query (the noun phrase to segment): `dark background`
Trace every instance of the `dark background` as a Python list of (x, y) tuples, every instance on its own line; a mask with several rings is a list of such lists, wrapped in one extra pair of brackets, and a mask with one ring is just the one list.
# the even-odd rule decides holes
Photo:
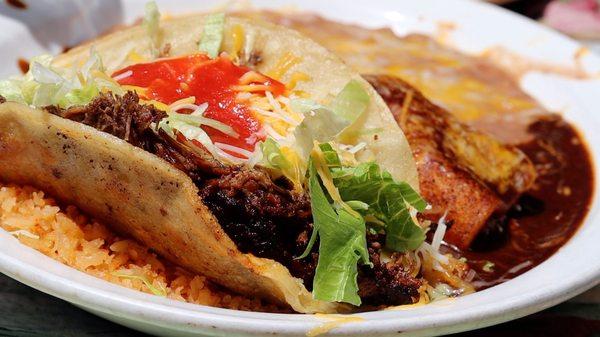
[(502, 6), (508, 9), (522, 14), (527, 16), (531, 18), (538, 19), (542, 16), (544, 8), (551, 0), (519, 0), (515, 1), (512, 1), (507, 4)]

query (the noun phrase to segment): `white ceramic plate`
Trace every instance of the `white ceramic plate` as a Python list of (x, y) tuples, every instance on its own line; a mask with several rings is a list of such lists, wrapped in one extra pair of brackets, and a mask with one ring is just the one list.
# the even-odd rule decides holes
[[(68, 301), (108, 319), (139, 330), (158, 335), (183, 336), (216, 335), (263, 336), (269, 334), (288, 336), (301, 336), (326, 322), (318, 317), (304, 315), (251, 313), (188, 304), (145, 294), (114, 285), (69, 268), (21, 244), (7, 233), (0, 231), (0, 271), (35, 288)], [(413, 336), (435, 335), (479, 328), (524, 316), (561, 302), (597, 284), (600, 278), (600, 206), (597, 197), (584, 225), (560, 251), (539, 266), (509, 282), (468, 296), (404, 310), (391, 310), (358, 314), (364, 321), (345, 324), (334, 329), (329, 333), (351, 336), (387, 336), (401, 333)], [(316, 11), (332, 19), (370, 26), (390, 26), (399, 34), (414, 31), (433, 32), (438, 20), (456, 22), (457, 30), (452, 34), (453, 43), (463, 50), (474, 52), (493, 46), (500, 45), (532, 58), (565, 65), (573, 65), (573, 56), (579, 47), (576, 43), (533, 22), (481, 2), (450, 0), (422, 0), (418, 1), (374, 0), (360, 2), (307, 0), (295, 1), (254, 1), (260, 7), (278, 7), (292, 4), (297, 7)], [(523, 87), (550, 109), (562, 111), (567, 119), (579, 126), (590, 144), (594, 157), (600, 157), (600, 114), (600, 82), (567, 80), (556, 76), (532, 74), (524, 78)], [(0, 6), (0, 45), (2, 52), (0, 74), (15, 73), (14, 60), (19, 56), (29, 57), (47, 49), (58, 50), (61, 44), (47, 42), (37, 29), (46, 29), (48, 18), (57, 13), (41, 10), (21, 13), (18, 20), (6, 18), (15, 10)], [(122, 18), (130, 22), (141, 15), (144, 1), (120, 1), (85, 1), (87, 8), (97, 6), (114, 10), (112, 15), (102, 15), (103, 20), (86, 21), (86, 29), (94, 30)], [(215, 6), (214, 2), (168, 1), (157, 1), (163, 12), (180, 13), (192, 10), (204, 10)], [(600, 59), (587, 54), (582, 61), (588, 71), (597, 72), (600, 68)], [(61, 43), (79, 38), (72, 31)], [(60, 4), (75, 3), (82, 7), (84, 2), (62, 0)], [(22, 22), (28, 22), (32, 28), (26, 29)]]

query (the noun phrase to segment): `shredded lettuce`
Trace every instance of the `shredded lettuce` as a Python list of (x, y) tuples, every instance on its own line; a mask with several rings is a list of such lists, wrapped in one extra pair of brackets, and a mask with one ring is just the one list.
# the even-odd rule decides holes
[(106, 74), (100, 57), (92, 47), (88, 60), (79, 71), (68, 71), (64, 69), (57, 69), (52, 66), (52, 57), (48, 55), (43, 55), (32, 59), (30, 69), (24, 76), (14, 77), (7, 80), (0, 81), (0, 95), (4, 96), (7, 100), (26, 104), (36, 107), (42, 107), (52, 105), (57, 105), (63, 108), (79, 105), (87, 104), (102, 91), (111, 91), (116, 94), (123, 94), (122, 88)]
[(0, 93), (6, 100), (21, 103), (25, 103), (25, 100), (20, 83), (16, 80), (4, 80), (0, 82)]
[[(334, 111), (322, 106), (314, 105), (309, 102), (301, 102), (294, 100), (291, 104), (292, 108), (305, 115), (303, 120), (295, 129), (293, 134), (296, 141), (295, 145), (302, 158), (308, 158), (314, 141), (325, 142), (331, 141), (339, 133), (351, 123), (342, 117), (332, 112)], [(304, 108), (299, 108), (302, 104)]]
[(8, 233), (18, 238), (21, 236), (27, 237), (32, 239), (36, 239), (37, 240), (41, 238), (38, 235), (34, 234), (27, 230), (13, 230), (15, 231), (11, 231)]
[(368, 204), (361, 201), (355, 200), (351, 200), (346, 202), (353, 210), (357, 211), (363, 215), (367, 215), (363, 213), (365, 213), (369, 210), (369, 206)]
[[(327, 166), (331, 169), (340, 169), (342, 168), (342, 164), (339, 155), (330, 143), (321, 143), (323, 144), (319, 144), (319, 150), (323, 153), (323, 157), (325, 160)], [(340, 170), (335, 170), (338, 171)]]
[(495, 265), (494, 263), (490, 261), (486, 261), (483, 267), (482, 268), (483, 271), (489, 273), (493, 272)]
[(223, 34), (225, 22), (225, 13), (215, 13), (209, 15), (206, 19), (202, 33), (199, 45), (199, 50), (207, 54), (212, 58), (216, 58), (218, 56), (223, 38)]
[(268, 167), (275, 168), (283, 171), (289, 168), (291, 164), (289, 162), (282, 153), (279, 144), (271, 138), (267, 138), (261, 145), (261, 149), (263, 153), (264, 158)]
[[(290, 108), (294, 111), (304, 116), (303, 121), (295, 128), (292, 136), (294, 140), (292, 144), (293, 148), (289, 148), (289, 155), (285, 156), (292, 164), (292, 170), (285, 171), (285, 167), (267, 163), (270, 167), (282, 170), (282, 173), (294, 182), (303, 182), (305, 178), (303, 173), (315, 141), (322, 142), (328, 142), (333, 140), (341, 133), (357, 120), (366, 109), (370, 99), (362, 84), (355, 80), (350, 80), (332, 101), (331, 108), (307, 99), (291, 99)], [(278, 154), (277, 149), (272, 146), (274, 141), (264, 147), (263, 151), (271, 149), (273, 153)], [(353, 213), (351, 208), (349, 213)]]
[(307, 252), (312, 248), (318, 234), (319, 240), (319, 257), (313, 284), (313, 297), (318, 300), (350, 303), (357, 306), (362, 303), (358, 293), (357, 277), (358, 273), (357, 263), (369, 264), (369, 257), (366, 242), (366, 229), (364, 219), (352, 215), (344, 209), (335, 209), (328, 199), (321, 185), (315, 164), (311, 161), (309, 165), (309, 187), (314, 228)]
[(334, 99), (330, 107), (323, 106), (307, 99), (294, 99), (290, 102), (290, 106), (293, 111), (303, 114), (304, 118), (301, 124), (296, 127), (294, 134), (298, 151), (304, 158), (307, 158), (313, 146), (313, 141), (328, 142), (332, 140), (357, 120), (366, 109), (369, 103), (370, 99), (367, 93), (359, 82), (355, 80), (351, 80)]
[(268, 138), (260, 144), (262, 155), (263, 153), (263, 165), (268, 168), (273, 169), (290, 180), (294, 184), (294, 188), (300, 190), (305, 179), (306, 164), (300, 159), (293, 149), (286, 147), (281, 147), (273, 138)]
[(331, 104), (331, 108), (333, 112), (349, 121), (355, 121), (367, 108), (370, 102), (370, 97), (359, 82), (355, 80), (350, 80), (342, 90), (335, 98)]
[[(366, 252), (366, 230), (375, 232), (384, 231), (386, 235), (386, 248), (392, 251), (404, 251), (417, 249), (424, 240), (424, 232), (411, 215), (411, 208), (422, 212), (428, 204), (406, 182), (396, 182), (388, 172), (384, 171), (374, 162), (363, 163), (356, 166), (346, 166), (330, 143), (323, 143), (316, 146), (310, 158), (309, 171), (309, 190), (313, 215), (314, 229), (304, 253), (298, 259), (305, 258), (310, 252), (319, 237), (319, 257), (316, 274), (313, 283), (313, 294), (316, 299), (350, 303), (356, 305), (360, 304), (356, 282), (358, 263), (369, 264), (369, 258)], [(320, 174), (324, 169), (328, 174)]]
[(145, 6), (145, 13), (143, 21), (143, 26), (150, 39), (151, 45), (151, 51), (154, 58), (158, 57), (160, 53), (159, 51), (160, 47), (160, 27), (159, 29), (160, 13), (157, 6), (156, 1), (148, 1)]
[(388, 172), (382, 171), (378, 164), (371, 162), (359, 164), (356, 168), (338, 170), (337, 177), (334, 182), (343, 200), (359, 201), (368, 205), (368, 209), (365, 213), (384, 223), (386, 235), (386, 248), (396, 251), (401, 251), (413, 250), (419, 247), (424, 240), (425, 236), (423, 229), (416, 223), (410, 213), (409, 206), (413, 207), (418, 211), (423, 211), (427, 204), (411, 186), (405, 182), (396, 182)]
[(181, 114), (174, 112), (169, 112), (167, 117), (163, 118), (158, 124), (158, 128), (162, 129), (170, 136), (176, 140), (175, 130), (187, 139), (196, 141), (202, 145), (213, 156), (218, 159), (235, 164), (240, 164), (245, 161), (229, 154), (217, 147), (206, 132), (201, 126), (204, 125), (214, 128), (233, 137), (239, 137), (239, 135), (229, 126), (216, 120), (207, 118), (202, 116), (202, 112), (198, 111), (191, 114)]
[(432, 302), (441, 300), (446, 299), (452, 296), (453, 296), (453, 291), (452, 287), (447, 284), (443, 283), (440, 283), (435, 286), (435, 288), (428, 287), (427, 292), (429, 295), (430, 299)]
[(162, 287), (155, 287), (146, 276), (142, 276), (129, 274), (122, 272), (115, 272), (111, 274), (117, 277), (128, 279), (138, 280), (142, 281), (147, 288), (155, 295), (165, 297), (167, 296), (167, 290)]
[(214, 144), (206, 132), (201, 128), (199, 123), (191, 123), (188, 121), (176, 118), (174, 118), (172, 113), (168, 117), (164, 118), (159, 122), (158, 127), (162, 129), (173, 138), (176, 138), (175, 130), (179, 132), (187, 139), (197, 141), (201, 144), (215, 157), (220, 158), (219, 154), (219, 150)]
[(184, 114), (173, 112), (169, 112), (167, 120), (171, 122), (178, 121), (196, 126), (204, 125), (215, 129), (231, 137), (238, 138), (239, 134), (230, 126), (214, 119), (204, 117), (200, 114), (193, 113), (191, 114)]
[(33, 98), (40, 84), (34, 80), (33, 75), (35, 68), (40, 66), (43, 67), (48, 67), (52, 61), (52, 57), (49, 55), (41, 55), (32, 59), (30, 63), (30, 69), (25, 75), (20, 77), (16, 76), (9, 79), (0, 81), (0, 95), (4, 96), (8, 101), (12, 101), (20, 103), (30, 104), (33, 102)]

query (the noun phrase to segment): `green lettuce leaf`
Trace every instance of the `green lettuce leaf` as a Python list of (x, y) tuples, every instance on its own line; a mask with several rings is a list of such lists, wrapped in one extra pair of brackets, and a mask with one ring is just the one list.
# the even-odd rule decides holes
[(265, 166), (283, 171), (288, 170), (291, 166), (291, 164), (282, 153), (279, 144), (271, 138), (267, 138), (261, 145), (261, 149), (263, 153), (263, 157), (265, 161)]
[(155, 295), (165, 297), (167, 296), (167, 292), (165, 288), (159, 287), (155, 287), (149, 279), (145, 276), (143, 276), (135, 275), (123, 272), (113, 272), (112, 275), (122, 278), (142, 281), (147, 288)]
[[(422, 212), (427, 204), (408, 183), (394, 181), (391, 175), (372, 162), (360, 164), (355, 167), (345, 166), (331, 143), (323, 143), (313, 150), (309, 165), (309, 188), (314, 228), (306, 249), (299, 259), (307, 257), (319, 237), (319, 258), (313, 285), (313, 294), (316, 299), (343, 302), (360, 305), (356, 281), (358, 270), (358, 263), (369, 264), (369, 257), (366, 248), (367, 221), (370, 229), (376, 232), (382, 230), (386, 232), (386, 247), (394, 251), (414, 250), (419, 247), (424, 240), (424, 231), (413, 219), (410, 213), (410, 207)], [(322, 173), (325, 169), (330, 173)], [(335, 186), (333, 191), (331, 185)]]
[(359, 82), (355, 80), (350, 80), (342, 90), (335, 98), (331, 104), (331, 108), (335, 114), (343, 117), (349, 121), (355, 121), (367, 108), (370, 101), (370, 97)]
[(361, 84), (355, 80), (351, 80), (346, 85), (333, 100), (331, 106), (327, 107), (306, 99), (295, 99), (291, 101), (290, 106), (293, 111), (303, 114), (304, 118), (301, 124), (296, 127), (294, 134), (298, 151), (303, 158), (307, 158), (313, 146), (313, 141), (326, 142), (333, 140), (360, 117), (366, 109), (370, 101), (370, 97)]
[(8, 101), (16, 102), (21, 103), (25, 103), (25, 97), (24, 99), (23, 94), (20, 81), (8, 79), (10, 80), (4, 80), (0, 81), (0, 94)]
[(330, 143), (323, 143), (318, 145), (325, 159), (327, 165), (329, 169), (341, 168), (342, 166), (341, 161), (338, 154)]
[[(309, 110), (294, 110), (302, 112), (305, 116), (302, 122), (294, 129), (295, 147), (302, 158), (308, 158), (314, 141), (325, 142), (333, 140), (335, 136), (348, 126), (350, 122), (344, 118), (335, 114), (333, 111), (321, 106), (317, 108), (314, 107)], [(292, 102), (292, 109), (294, 109), (294, 105), (298, 105), (298, 102)]]
[[(176, 140), (176, 131), (180, 133), (188, 140), (195, 140), (204, 146), (209, 153), (220, 160), (227, 161), (235, 160), (235, 157), (228, 155), (217, 147), (216, 147), (211, 139), (206, 132), (201, 126), (206, 125), (215, 126), (219, 127), (219, 122), (215, 120), (211, 120), (198, 115), (189, 115), (170, 112), (167, 117), (162, 119), (158, 124), (158, 128), (162, 129), (170, 136)], [(232, 128), (223, 124), (219, 130), (223, 131), (227, 131)], [(205, 123), (210, 120), (210, 124)]]
[(218, 56), (223, 38), (224, 27), (225, 23), (225, 13), (215, 13), (209, 15), (206, 19), (202, 33), (199, 45), (199, 50), (207, 54), (212, 58), (216, 58)]
[(355, 217), (343, 209), (335, 209), (330, 203), (321, 185), (314, 163), (309, 163), (309, 188), (314, 227), (309, 246), (312, 247), (318, 234), (319, 240), (319, 257), (313, 284), (313, 298), (330, 302), (346, 302), (357, 306), (362, 303), (358, 293), (357, 277), (358, 273), (358, 263), (369, 264), (369, 257), (366, 244), (366, 229), (364, 219)]
[(51, 65), (52, 57), (48, 55), (43, 55), (32, 59), (30, 69), (24, 76), (14, 77), (7, 80), (0, 81), (0, 95), (4, 96), (7, 100), (26, 104), (36, 107), (55, 105), (65, 108), (77, 105), (83, 105), (88, 103), (102, 91), (110, 91), (116, 94), (123, 94), (123, 90), (118, 83), (111, 79), (106, 73), (99, 55), (92, 48), (89, 58), (78, 71), (68, 71), (64, 69), (56, 69)]
[(292, 182), (296, 190), (303, 190), (303, 186), (306, 180), (306, 163), (299, 158), (296, 152), (289, 147), (281, 147), (273, 138), (268, 138), (263, 142), (261, 144), (261, 149), (263, 156), (262, 164), (276, 173), (274, 174), (277, 178), (282, 175)]
[(145, 6), (145, 15), (143, 21), (143, 26), (150, 39), (151, 43), (151, 49), (152, 53), (155, 58), (159, 56), (160, 40), (160, 27), (159, 29), (160, 14), (157, 5), (155, 1), (148, 1)]
[(388, 172), (382, 171), (378, 164), (370, 162), (361, 164), (351, 170), (345, 169), (343, 175), (336, 175), (334, 182), (343, 200), (354, 200), (362, 202), (368, 205), (366, 213), (371, 215), (385, 224), (386, 238), (386, 247), (394, 251), (402, 251), (413, 250), (419, 247), (424, 240), (425, 236), (423, 229), (415, 222), (410, 214), (408, 204), (418, 211), (423, 211), (427, 204), (410, 185), (404, 182), (396, 182)]

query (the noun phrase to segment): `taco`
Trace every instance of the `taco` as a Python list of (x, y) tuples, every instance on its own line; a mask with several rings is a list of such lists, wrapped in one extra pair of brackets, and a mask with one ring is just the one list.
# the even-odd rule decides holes
[(292, 30), (262, 22), (216, 14), (160, 19), (154, 4), (150, 3), (143, 23), (94, 40), (56, 57), (43, 56), (33, 60), (27, 75), (0, 82), (0, 94), (8, 101), (0, 105), (0, 180), (36, 186), (110, 224), (119, 232), (143, 243), (173, 263), (202, 274), (236, 292), (285, 304), (299, 312), (339, 312), (361, 304), (394, 305), (418, 302), (439, 279), (467, 293), (471, 287), (461, 279), (467, 271), (466, 264), (437, 252), (445, 224), (441, 220), (431, 245), (424, 242), (425, 228), (416, 215), (428, 206), (418, 193), (418, 178), (410, 147), (384, 101), (365, 80), (318, 44)]

